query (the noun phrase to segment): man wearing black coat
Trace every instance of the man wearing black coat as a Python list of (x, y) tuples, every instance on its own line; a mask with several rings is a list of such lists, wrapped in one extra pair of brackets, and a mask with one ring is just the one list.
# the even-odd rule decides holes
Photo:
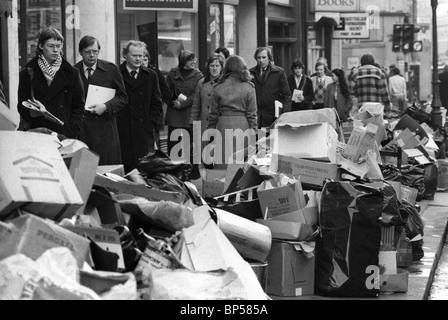
[(91, 36), (86, 36), (79, 42), (79, 52), (84, 59), (75, 65), (80, 71), (87, 97), (89, 84), (116, 90), (115, 97), (106, 103), (90, 106), (86, 106), (88, 110), (85, 111), (84, 127), (82, 131), (80, 140), (87, 144), (89, 148), (100, 156), (100, 161), (99, 165), (122, 165), (121, 150), (116, 118), (116, 114), (125, 107), (128, 101), (122, 77), (119, 68), (113, 63), (98, 59), (101, 47), (99, 41), (95, 38)]
[(127, 173), (137, 168), (139, 164), (139, 160), (155, 150), (155, 131), (158, 127), (162, 114), (162, 100), (157, 73), (150, 69), (143, 66), (143, 57), (146, 44), (139, 41), (130, 41), (123, 50), (123, 55), (126, 61), (120, 65), (120, 69), (124, 82), (129, 101), (127, 107), (118, 114), (118, 126), (122, 151), (123, 164)]

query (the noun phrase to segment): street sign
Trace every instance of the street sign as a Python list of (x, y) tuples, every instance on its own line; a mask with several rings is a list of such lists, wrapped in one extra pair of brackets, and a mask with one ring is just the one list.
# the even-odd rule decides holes
[(413, 52), (422, 52), (423, 50), (423, 42), (421, 41), (415, 41), (413, 44)]
[(340, 13), (340, 25), (336, 26), (333, 32), (333, 39), (370, 39), (370, 31), (368, 27), (367, 21), (368, 17), (367, 13)]

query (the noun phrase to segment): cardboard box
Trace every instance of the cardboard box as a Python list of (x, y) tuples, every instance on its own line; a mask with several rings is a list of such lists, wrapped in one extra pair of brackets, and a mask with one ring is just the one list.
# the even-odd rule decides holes
[(227, 170), (203, 170), (204, 174), (202, 181), (202, 198), (212, 198), (223, 195), (227, 173)]
[(288, 214), (286, 214), (275, 217), (275, 220), (280, 221), (294, 221), (298, 219), (299, 221), (303, 221), (304, 224), (312, 226), (318, 226), (319, 224), (319, 213), (317, 205), (316, 207), (307, 207)]
[(0, 247), (0, 260), (18, 254), (23, 254), (31, 259), (35, 260), (48, 250), (57, 247), (65, 247), (71, 250), (77, 262), (79, 268), (81, 268), (88, 257), (90, 253), (90, 241), (58, 225), (52, 221), (40, 218), (34, 215), (27, 214), (10, 222), (18, 229), (5, 239)]
[(125, 172), (124, 165), (115, 165), (111, 166), (98, 166), (97, 171), (98, 174), (103, 175), (109, 173), (117, 175), (121, 177), (124, 177), (126, 173)]
[(79, 214), (84, 214), (84, 210), (87, 204), (93, 185), (98, 166), (100, 160), (99, 156), (87, 149), (84, 148), (77, 151), (68, 158), (65, 159), (66, 163), (68, 162), (69, 171), (77, 187), (82, 199), (84, 204), (78, 211)]
[(155, 189), (145, 185), (132, 182), (128, 180), (124, 179), (119, 181), (103, 175), (96, 174), (94, 184), (94, 186), (102, 187), (113, 193), (118, 194), (126, 194), (144, 198), (150, 201), (170, 201), (179, 204), (184, 204), (186, 201), (186, 197), (184, 194), (176, 192), (171, 192)]
[(104, 188), (96, 187), (91, 192), (88, 200), (87, 205), (84, 211), (85, 215), (89, 215), (94, 217), (96, 221), (100, 222), (101, 225), (106, 228), (114, 228), (115, 226), (119, 226), (128, 225), (122, 211), (121, 206), (113, 199), (111, 193)]
[[(272, 220), (265, 220), (259, 219), (255, 221), (267, 227), (271, 230), (273, 239), (291, 241), (305, 241), (309, 239), (314, 233), (314, 226), (305, 224), (298, 221), (303, 221), (304, 218), (300, 214), (294, 213), (293, 214), (289, 214), (285, 217), (286, 221), (278, 220), (270, 219)], [(292, 219), (290, 220), (286, 220), (287, 219)]]
[(276, 126), (277, 132), (274, 148), (276, 154), (303, 159), (317, 160), (322, 161), (336, 163), (336, 150), (339, 139), (338, 133), (336, 131), (328, 122), (323, 124), (310, 124), (306, 125), (284, 124)]
[(437, 160), (439, 167), (438, 184), (438, 188), (443, 189), (448, 189), (448, 160)]
[(354, 123), (352, 122), (343, 122), (342, 125), (342, 130), (344, 138), (344, 139), (343, 143), (347, 143), (349, 140), (352, 133), (354, 129)]
[(267, 290), (268, 294), (281, 297), (297, 297), (310, 295), (314, 295), (315, 261), (315, 257), (309, 258), (305, 255), (299, 244), (286, 242), (274, 241), (272, 247), (271, 252), (268, 258), (268, 283)]
[(279, 186), (278, 182), (274, 180), (270, 180), (263, 182), (257, 190), (257, 192), (261, 208), (263, 214), (267, 213), (266, 219), (274, 218), (281, 215), (297, 211), (307, 206), (300, 179), (296, 179), (294, 183), (289, 182), (286, 186)]
[(384, 274), (380, 275), (380, 292), (404, 293), (408, 292), (409, 276), (409, 272), (405, 270), (401, 269), (397, 269), (397, 274)]
[(15, 232), (19, 232), (18, 231), (14, 225), (10, 223), (4, 223), (0, 221), (0, 243), (4, 243), (2, 242), (7, 240), (4, 239), (6, 239), (10, 236)]
[(274, 154), (271, 169), (272, 172), (281, 173), (296, 177), (300, 177), (302, 184), (307, 184), (322, 187), (326, 179), (337, 181), (341, 181), (341, 171), (339, 166), (334, 164), (323, 162), (302, 159)]
[(118, 255), (118, 269), (123, 272), (126, 268), (125, 267), (123, 253), (119, 235), (117, 231), (111, 229), (99, 228), (95, 228), (80, 226), (76, 226), (74, 227), (65, 227), (66, 229), (71, 231), (81, 236), (87, 235), (91, 237), (100, 248), (106, 251), (114, 253)]
[(52, 220), (59, 221), (65, 218), (71, 218), (84, 203), (82, 198), (65, 163), (58, 150), (55, 138), (49, 135), (23, 132), (10, 132), (0, 131), (0, 217), (10, 215), (16, 208), (21, 208), (26, 211)]
[(415, 205), (417, 201), (418, 193), (419, 192), (417, 189), (408, 187), (403, 185), (402, 184), (401, 191), (401, 197), (402, 201), (403, 199), (409, 202), (411, 205)]
[(354, 162), (358, 162), (362, 158), (366, 156), (368, 150), (372, 150), (378, 138), (377, 137), (380, 131), (378, 126), (369, 123), (366, 128), (361, 128), (355, 127), (353, 130), (349, 140), (348, 139), (347, 145), (343, 153), (344, 157)]
[(0, 103), (0, 131), (15, 131), (17, 127), (16, 122), (13, 117), (11, 111), (6, 105), (1, 102)]
[(277, 119), (277, 124), (322, 124), (329, 123), (335, 130), (338, 126), (338, 121), (335, 109), (327, 108), (317, 110), (306, 110), (302, 111), (290, 112), (282, 114), (278, 120)]

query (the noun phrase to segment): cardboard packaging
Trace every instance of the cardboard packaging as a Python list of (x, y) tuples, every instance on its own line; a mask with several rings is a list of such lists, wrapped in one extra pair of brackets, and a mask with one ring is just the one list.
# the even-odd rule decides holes
[(227, 170), (203, 170), (204, 175), (202, 178), (202, 198), (212, 198), (223, 195), (227, 173)]
[(267, 290), (268, 294), (281, 297), (297, 297), (310, 295), (314, 295), (315, 262), (314, 251), (305, 255), (303, 248), (299, 243), (282, 242), (275, 240), (270, 254), (268, 258), (268, 283)]
[(402, 184), (401, 191), (401, 197), (402, 201), (403, 199), (407, 201), (412, 205), (415, 205), (417, 202), (418, 193), (419, 191), (417, 189), (408, 187), (403, 185)]
[(274, 154), (293, 157), (303, 159), (317, 160), (322, 161), (336, 163), (336, 150), (339, 139), (338, 134), (334, 128), (328, 123), (322, 124), (305, 124), (301, 125), (289, 124), (276, 125), (277, 134), (274, 146)]
[(16, 122), (13, 118), (12, 115), (11, 111), (6, 105), (1, 102), (0, 103), (0, 131), (15, 131), (17, 127)]
[(409, 271), (401, 269), (397, 269), (397, 274), (382, 274), (380, 277), (380, 292), (404, 293), (408, 292), (409, 278)]
[(334, 109), (326, 108), (319, 110), (310, 110), (291, 112), (285, 113), (277, 120), (277, 124), (281, 125), (286, 124), (293, 124), (297, 125), (310, 124), (323, 124), (328, 123), (336, 130), (338, 127), (338, 121), (336, 113)]
[(285, 214), (294, 212), (307, 206), (300, 179), (295, 180), (291, 180), (285, 185), (278, 181), (272, 180), (264, 181), (257, 190), (257, 192), (261, 208), (263, 214), (267, 213), (266, 219), (273, 218)]
[(120, 240), (120, 237), (117, 231), (110, 229), (100, 228), (96, 228), (80, 226), (76, 226), (74, 227), (64, 227), (67, 229), (81, 236), (87, 235), (91, 237), (99, 247), (104, 250), (110, 252), (114, 253), (118, 255), (118, 269), (122, 271), (126, 269), (125, 267), (123, 253)]
[(60, 155), (55, 137), (49, 135), (23, 132), (10, 132), (0, 131), (0, 217), (9, 216), (16, 208), (21, 208), (26, 211), (48, 219), (59, 221), (65, 218), (71, 218), (84, 203), (82, 198), (64, 161)]
[(375, 125), (369, 123), (366, 128), (361, 128), (355, 127), (353, 130), (349, 140), (348, 139), (347, 145), (343, 153), (344, 157), (354, 162), (358, 162), (362, 158), (366, 156), (368, 150), (373, 150), (375, 143), (378, 139), (377, 136), (379, 133), (379, 126)]
[(277, 173), (282, 173), (290, 176), (299, 177), (302, 184), (306, 184), (321, 187), (323, 187), (326, 179), (337, 181), (341, 181), (341, 171), (339, 166), (334, 164), (323, 162), (302, 159), (280, 155), (274, 155), (270, 170)]
[(439, 169), (438, 184), (438, 188), (443, 189), (448, 189), (448, 160), (436, 160), (438, 161)]
[(13, 255), (22, 254), (34, 260), (38, 258), (49, 249), (60, 247), (67, 247), (73, 254), (80, 269), (88, 258), (90, 253), (90, 241), (58, 225), (52, 221), (40, 218), (34, 215), (27, 214), (19, 218), (11, 221), (16, 229), (5, 238), (0, 247), (0, 261)]
[(97, 173), (103, 175), (108, 174), (108, 173), (117, 175), (121, 177), (125, 177), (126, 174), (124, 169), (124, 165), (115, 165), (113, 166), (98, 166), (97, 171)]

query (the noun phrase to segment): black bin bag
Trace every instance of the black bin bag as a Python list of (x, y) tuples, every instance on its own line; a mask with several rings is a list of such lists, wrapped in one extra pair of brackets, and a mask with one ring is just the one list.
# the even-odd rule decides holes
[(321, 296), (344, 297), (374, 298), (379, 296), (379, 287), (368, 284), (372, 275), (371, 268), (378, 267), (381, 238), (381, 221), (383, 205), (383, 194), (380, 189), (351, 182), (327, 182), (322, 191), (320, 218), (321, 236), (317, 241), (316, 254), (315, 291)]

